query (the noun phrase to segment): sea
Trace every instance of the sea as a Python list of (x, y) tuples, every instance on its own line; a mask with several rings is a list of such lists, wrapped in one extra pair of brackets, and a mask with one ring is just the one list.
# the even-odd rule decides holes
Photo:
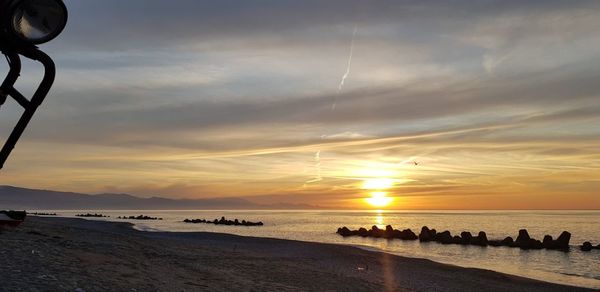
[[(180, 232), (214, 232), (241, 235), (349, 245), (371, 250), (375, 250), (407, 257), (424, 258), (439, 262), (465, 267), (480, 268), (551, 282), (600, 289), (600, 249), (582, 253), (578, 247), (586, 240), (596, 245), (600, 244), (600, 211), (380, 211), (284, 210), (196, 210), (192, 211), (154, 210), (93, 210), (62, 211), (58, 210), (39, 210), (58, 214), (64, 217), (73, 217), (80, 213), (100, 213), (110, 216), (109, 218), (85, 218), (89, 220), (103, 220), (134, 223), (136, 229), (151, 232), (161, 231)], [(383, 228), (388, 224), (397, 229), (411, 228), (417, 235), (423, 225), (440, 231), (449, 230), (454, 236), (463, 231), (468, 231), (475, 235), (480, 231), (486, 231), (488, 239), (502, 239), (509, 235), (516, 239), (519, 229), (527, 229), (531, 237), (541, 240), (547, 233), (555, 238), (564, 230), (572, 234), (570, 252), (550, 250), (522, 250), (517, 248), (444, 245), (433, 242), (425, 243), (395, 239), (348, 237), (344, 238), (336, 233), (338, 227), (346, 226), (351, 229), (368, 228), (374, 225)], [(223, 216), (230, 220), (262, 221), (265, 226), (253, 227), (183, 223), (183, 219), (219, 219)], [(128, 220), (117, 219), (118, 216), (142, 215), (164, 218), (154, 221)]]

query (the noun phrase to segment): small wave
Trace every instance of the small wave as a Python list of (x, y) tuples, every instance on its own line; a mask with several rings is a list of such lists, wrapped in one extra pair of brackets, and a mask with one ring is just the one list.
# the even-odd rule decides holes
[(565, 272), (557, 272), (560, 274), (564, 275), (577, 277), (587, 279), (591, 279), (600, 280), (600, 276), (584, 275), (571, 273)]

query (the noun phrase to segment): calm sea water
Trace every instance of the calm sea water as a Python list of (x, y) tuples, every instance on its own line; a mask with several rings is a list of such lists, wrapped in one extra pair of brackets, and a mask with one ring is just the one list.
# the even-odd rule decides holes
[[(249, 236), (277, 238), (352, 245), (375, 249), (402, 256), (424, 258), (440, 262), (462, 266), (488, 269), (547, 281), (600, 289), (600, 250), (582, 253), (577, 246), (588, 240), (595, 245), (600, 243), (600, 211), (425, 211), (421, 212), (409, 211), (213, 211), (138, 211), (97, 211), (112, 217), (95, 220), (128, 221), (134, 223), (138, 229), (148, 231), (202, 231), (226, 233)], [(411, 228), (417, 235), (422, 226), (426, 225), (439, 231), (448, 230), (455, 234), (466, 231), (476, 234), (480, 231), (485, 231), (489, 239), (501, 239), (507, 236), (515, 238), (519, 229), (526, 228), (532, 237), (541, 240), (546, 233), (556, 238), (564, 229), (572, 233), (570, 253), (547, 250), (521, 250), (516, 248), (445, 245), (434, 243), (354, 237), (343, 238), (335, 233), (338, 227), (345, 226), (352, 229), (377, 225), (383, 228), (387, 223), (398, 229)], [(186, 218), (216, 219), (222, 216), (231, 219), (235, 218), (252, 221), (262, 221), (266, 224), (261, 227), (218, 226), (210, 224), (187, 224), (180, 221)], [(140, 214), (162, 217), (163, 221), (151, 221), (119, 220), (117, 216)], [(78, 211), (50, 211), (66, 217), (71, 217), (86, 210)]]

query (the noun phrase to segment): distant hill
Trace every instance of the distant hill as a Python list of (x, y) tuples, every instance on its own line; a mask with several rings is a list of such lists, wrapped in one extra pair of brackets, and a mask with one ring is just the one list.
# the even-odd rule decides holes
[(216, 209), (311, 209), (315, 206), (303, 205), (290, 205), (284, 204), (262, 205), (240, 198), (185, 199), (173, 199), (158, 197), (142, 198), (126, 194), (102, 194), (92, 195), (79, 193), (44, 190), (29, 189), (10, 186), (0, 186), (0, 209), (35, 210), (99, 210), (103, 209), (116, 210), (158, 210), (162, 209), (173, 210)]

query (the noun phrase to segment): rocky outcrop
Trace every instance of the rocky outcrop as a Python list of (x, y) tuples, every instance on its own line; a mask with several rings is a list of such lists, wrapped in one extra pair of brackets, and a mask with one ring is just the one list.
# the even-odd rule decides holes
[(381, 229), (375, 225), (368, 230), (362, 227), (357, 230), (350, 230), (349, 228), (345, 227), (338, 228), (336, 233), (344, 237), (351, 236), (371, 237), (378, 238), (396, 239), (407, 240), (414, 240), (418, 239), (417, 235), (410, 229), (399, 230), (395, 229), (390, 225), (387, 225), (385, 229)]
[[(387, 225), (385, 229), (381, 229), (376, 226), (372, 226), (370, 230), (361, 227), (359, 230), (351, 230), (346, 227), (338, 228), (337, 233), (343, 236), (354, 236), (356, 235), (365, 237), (386, 238), (390, 239), (395, 238), (405, 240), (414, 240), (419, 239), (420, 242), (435, 242), (445, 244), (475, 245), (484, 247), (489, 245), (497, 247), (499, 246), (512, 247), (524, 249), (548, 249), (568, 251), (571, 234), (564, 230), (555, 241), (552, 236), (546, 235), (542, 241), (530, 237), (529, 232), (525, 229), (520, 229), (516, 240), (509, 236), (501, 240), (488, 240), (486, 232), (481, 231), (474, 237), (470, 232), (466, 231), (461, 232), (460, 236), (456, 235), (452, 236), (451, 232), (447, 230), (439, 233), (434, 229), (430, 229), (426, 226), (423, 226), (418, 236), (409, 229), (401, 230), (393, 229), (392, 225)], [(591, 243), (587, 242), (580, 246), (582, 250), (588, 251), (594, 249), (600, 249), (600, 245), (595, 248)]]
[[(203, 219), (186, 219), (182, 222), (189, 223), (202, 223), (220, 225), (246, 226), (261, 226), (265, 225), (261, 222), (254, 222), (243, 220), (240, 222), (237, 218), (233, 220), (228, 220), (224, 218), (226, 217), (221, 217), (221, 219), (215, 219), (211, 221)], [(341, 233), (347, 234), (352, 232), (345, 227), (338, 229), (338, 233), (343, 234)], [(346, 235), (344, 236), (350, 236)]]
[(147, 215), (139, 215), (137, 216), (120, 216), (116, 218), (120, 219), (137, 220), (163, 220), (162, 218), (146, 216)]
[(111, 216), (107, 216), (102, 214), (93, 213), (95, 214), (88, 213), (84, 214), (78, 214), (74, 216), (81, 217), (86, 217), (103, 218), (109, 217)]

